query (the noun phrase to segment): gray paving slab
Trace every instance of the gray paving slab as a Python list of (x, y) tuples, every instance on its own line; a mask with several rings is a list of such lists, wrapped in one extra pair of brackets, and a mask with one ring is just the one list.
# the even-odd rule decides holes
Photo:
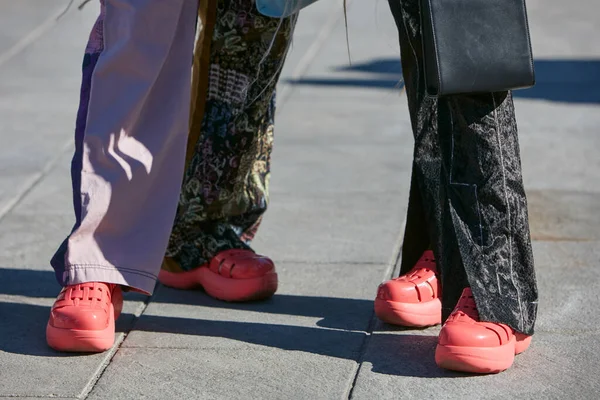
[(199, 291), (186, 292), (160, 287), (122, 347), (166, 347), (198, 349), (211, 348), (271, 348), (285, 350), (295, 350), (340, 358), (353, 359), (358, 353), (368, 327), (372, 310), (371, 298), (378, 283), (382, 280), (387, 269), (387, 264), (348, 264), (288, 263), (278, 263), (280, 286), (277, 294), (268, 301), (246, 304), (236, 304), (219, 302)]
[[(327, 35), (327, 40), (321, 41), (308, 48), (308, 52), (313, 55), (311, 64), (295, 63), (302, 51), (292, 53), (286, 67), (305, 68), (310, 77), (305, 76), (283, 75), (281, 82), (285, 86), (290, 81), (298, 83), (302, 86), (307, 82), (312, 89), (324, 85), (331, 88), (344, 87), (343, 79), (366, 78), (373, 78), (372, 74), (353, 71), (350, 64), (346, 39), (346, 31), (343, 27), (343, 12), (342, 3), (336, 0), (322, 0), (301, 13), (294, 41), (301, 44), (307, 31), (317, 32), (319, 36)], [(395, 40), (397, 35), (387, 4), (383, 2), (376, 4), (372, 2), (348, 1), (349, 6), (348, 21), (348, 32), (352, 65), (358, 65), (364, 61), (370, 61), (374, 58), (398, 57), (398, 44)], [(298, 84), (294, 84), (294, 97), (298, 97), (302, 91)], [(311, 99), (326, 98), (327, 93), (315, 93)], [(343, 101), (344, 97), (338, 95), (342, 92), (329, 91), (339, 101)], [(346, 96), (361, 96), (357, 91), (353, 94), (345, 93)], [(287, 98), (287, 93), (279, 93)]]
[[(405, 110), (406, 99), (401, 93), (381, 90), (382, 98), (369, 97), (345, 98), (346, 94), (356, 93), (357, 89), (319, 88), (298, 87), (294, 89), (294, 94), (286, 103), (282, 113), (276, 116), (275, 144), (274, 155), (284, 146), (295, 144), (315, 144), (330, 145), (345, 144), (349, 145), (392, 146), (398, 153), (398, 162), (411, 163), (411, 157), (407, 157), (413, 146), (409, 118)], [(319, 95), (312, 99), (306, 95), (312, 91)], [(361, 110), (356, 110), (356, 101), (361, 103)], [(317, 114), (321, 115), (319, 119), (313, 117)], [(365, 156), (371, 155), (365, 151)], [(328, 112), (323, 113), (324, 107)], [(287, 108), (289, 112), (283, 112)]]
[[(40, 38), (9, 59), (0, 66), (0, 140), (3, 149), (0, 153), (0, 210), (4, 210), (13, 199), (29, 187), (38, 173), (54, 159), (60, 157), (72, 136), (80, 83), (82, 53), (88, 33), (97, 12), (97, 4), (92, 4), (80, 12), (74, 11), (69, 13), (54, 26), (48, 28)], [(26, 16), (12, 16), (13, 5), (7, 12), (5, 8), (0, 9), (4, 18), (14, 17), (14, 23), (22, 23), (29, 27), (30, 10), (44, 10), (46, 6), (28, 7)], [(53, 2), (62, 6), (65, 2)]]
[[(133, 329), (92, 393), (91, 398), (126, 398), (139, 397), (160, 398), (173, 388), (172, 398), (183, 396), (207, 398), (262, 398), (268, 399), (291, 398), (340, 398), (349, 388), (371, 318), (373, 291), (384, 275), (388, 265), (307, 264), (281, 263), (279, 267), (281, 286), (277, 294), (269, 301), (247, 304), (220, 303), (201, 292), (178, 291), (161, 287)], [(164, 386), (165, 379), (170, 382), (169, 389)], [(129, 382), (140, 382), (132, 386)]]
[(597, 18), (599, 4), (594, 0), (575, 0), (568, 3), (558, 0), (528, 0), (527, 5), (534, 53), (537, 57), (552, 58), (559, 56), (563, 58), (583, 57), (587, 58), (600, 55), (600, 43), (594, 39), (598, 37), (598, 29)]
[[(536, 190), (532, 189), (527, 191), (528, 197), (531, 233), (533, 240), (580, 242), (600, 241), (600, 192), (569, 190)], [(589, 185), (581, 185), (582, 190), (590, 190)]]
[(257, 250), (268, 254), (278, 261), (331, 262), (384, 263), (388, 261), (402, 228), (406, 200), (393, 193), (314, 194), (303, 196), (299, 194), (284, 194), (272, 193), (269, 213), (265, 216), (263, 228), (253, 243)]
[(64, 10), (69, 2), (69, 0), (21, 0), (17, 1), (9, 0), (0, 0), (0, 54), (4, 53), (20, 42), (35, 34), (35, 30), (54, 19)]
[[(355, 361), (340, 361), (307, 354), (300, 355), (296, 352), (261, 351), (249, 350), (206, 350), (198, 354), (187, 349), (121, 349), (88, 398), (93, 399), (132, 399), (136, 398), (155, 399), (178, 398), (227, 399), (280, 399), (339, 398), (350, 387), (352, 373), (355, 367)], [(128, 379), (122, 379), (125, 372)]]
[[(600, 192), (600, 180), (596, 172), (600, 169), (600, 159), (597, 155), (600, 148), (600, 138), (598, 134), (598, 127), (600, 123), (600, 106), (588, 104), (577, 105), (536, 100), (528, 100), (516, 98), (517, 118), (520, 131), (520, 144), (522, 156), (524, 182), (528, 190), (551, 190)], [(600, 90), (600, 61), (598, 70), (599, 82), (589, 90)]]
[[(597, 381), (591, 377), (590, 371), (596, 371), (600, 365), (597, 358), (588, 349), (594, 345), (596, 333), (585, 332), (572, 334), (556, 334), (538, 333), (528, 352), (517, 357), (514, 366), (501, 374), (474, 377), (463, 374), (442, 371), (436, 368), (432, 355), (435, 348), (435, 329), (428, 336), (407, 334), (402, 335), (381, 333), (372, 339), (377, 341), (362, 367), (352, 394), (352, 399), (424, 399), (442, 398), (447, 399), (479, 399), (483, 398), (500, 399), (512, 398), (525, 399), (592, 399), (597, 397), (599, 387)], [(394, 347), (395, 351), (385, 350), (384, 345)]]
[[(21, 396), (16, 397), (20, 400), (30, 400), (49, 399), (53, 399), (72, 400), (78, 400), (78, 398), (71, 397), (47, 396), (37, 396), (35, 397)], [(3, 397), (6, 398), (12, 398), (10, 397)], [(4, 398), (2, 397), (0, 397), (0, 398)]]
[(279, 85), (279, 91), (285, 98), (289, 97), (282, 92), (287, 92), (289, 88), (285, 88), (285, 81), (293, 76), (298, 76), (304, 73), (306, 69), (313, 61), (317, 54), (318, 49), (323, 45), (320, 41), (315, 40), (315, 38), (328, 32), (337, 19), (337, 13), (339, 5), (335, 0), (321, 0), (303, 12), (296, 25), (292, 45), (285, 64), (282, 70), (282, 79)]
[[(278, 261), (355, 262), (386, 263), (402, 228), (411, 163), (412, 139), (406, 112), (402, 112), (406, 102), (399, 89), (378, 88), (366, 92), (362, 86), (330, 86), (297, 84), (294, 80), (293, 92), (278, 115), (271, 185), (271, 204), (260, 232), (254, 243), (257, 250), (267, 252)], [(393, 57), (394, 63), (398, 63), (397, 45), (389, 47), (384, 42), (374, 47), (373, 42), (394, 27), (387, 8), (361, 2), (353, 2), (349, 14), (349, 31), (364, 33), (350, 38), (353, 61), (357, 65), (368, 64), (372, 57)], [(371, 76), (369, 72), (346, 71), (348, 62), (343, 20), (339, 20), (330, 37), (301, 80), (315, 81), (356, 76)], [(364, 29), (365, 23), (359, 15), (367, 15), (371, 24), (377, 23), (378, 29)]]
[(9, 268), (17, 267), (24, 269), (49, 270), (48, 258), (57, 248), (62, 238), (71, 230), (74, 220), (73, 211), (69, 208), (72, 201), (70, 187), (68, 162), (61, 162), (37, 185), (33, 188), (23, 200), (17, 204), (2, 220), (0, 226), (0, 267)]
[[(350, 53), (350, 60), (348, 53), (348, 46), (346, 40), (346, 31), (344, 26), (342, 5), (337, 0), (327, 1), (338, 6), (337, 12), (340, 19), (319, 55), (310, 66), (308, 70), (308, 75), (302, 78), (310, 82), (331, 83), (335, 86), (342, 86), (343, 80), (355, 78), (377, 78), (383, 71), (358, 71), (354, 68), (365, 62), (372, 62), (377, 60), (390, 58), (399, 59), (399, 45), (397, 40), (398, 34), (387, 3), (383, 2), (374, 2), (348, 1), (348, 34)], [(369, 90), (363, 93), (354, 95), (369, 95)], [(328, 78), (331, 82), (325, 82)]]
[(378, 322), (375, 331), (369, 340), (352, 397), (356, 399), (390, 399), (399, 397), (410, 399), (434, 398), (463, 399), (496, 398), (559, 399), (564, 398), (587, 399), (596, 398), (600, 386), (591, 371), (597, 371), (600, 367), (600, 360), (595, 354), (597, 336), (600, 332), (598, 327), (597, 306), (600, 300), (600, 281), (596, 266), (600, 264), (600, 248), (597, 243), (536, 242), (534, 248), (537, 259), (537, 274), (540, 293), (539, 317), (532, 345), (528, 351), (517, 357), (513, 368), (501, 374), (489, 376), (472, 376), (442, 371), (436, 367), (433, 357), (439, 328), (415, 331), (396, 328)]
[(600, 165), (597, 153), (600, 148), (600, 140), (597, 134), (600, 121), (600, 47), (597, 39), (600, 35), (596, 16), (600, 10), (598, 3), (592, 0), (579, 0), (569, 5), (557, 0), (529, 0), (527, 3), (532, 33), (533, 50), (536, 57), (536, 87), (530, 90), (515, 92), (526, 188), (533, 190), (558, 190), (600, 192), (600, 180), (597, 175)]
[[(285, 144), (274, 149), (273, 163), (277, 168), (273, 172), (270, 184), (272, 189), (271, 193), (288, 193), (307, 195), (370, 193), (388, 194), (395, 193), (403, 197), (409, 184), (409, 174), (411, 163), (412, 148), (401, 146), (397, 139), (388, 145), (356, 144), (334, 143), (317, 145), (311, 144)], [(314, 174), (311, 170), (317, 170), (320, 174)]]
[[(598, 241), (588, 242), (569, 242), (565, 241), (549, 242), (535, 242), (534, 247), (534, 253), (536, 257), (537, 277), (540, 288), (539, 318), (535, 329), (540, 332), (563, 334), (594, 331), (600, 331), (597, 308), (600, 303), (600, 278), (596, 270), (600, 264), (600, 246)], [(582, 365), (583, 371), (586, 366)]]

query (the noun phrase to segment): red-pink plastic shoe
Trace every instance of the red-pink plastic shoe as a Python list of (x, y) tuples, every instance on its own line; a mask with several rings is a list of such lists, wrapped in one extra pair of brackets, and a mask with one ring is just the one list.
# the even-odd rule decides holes
[(386, 282), (379, 286), (377, 296), (375, 300), (375, 313), (382, 320), (391, 324), (414, 327), (423, 327), (441, 324), (441, 303), (440, 299), (441, 293), (440, 283), (437, 276), (435, 259), (432, 251), (428, 250), (422, 256), (410, 272), (404, 275)]
[(122, 292), (119, 285), (94, 282), (72, 285), (63, 288), (59, 294), (52, 308), (46, 331), (47, 344), (57, 351), (76, 352), (101, 352), (113, 347), (115, 336), (115, 321), (121, 313), (123, 302)]
[(508, 369), (513, 363), (515, 356), (528, 348), (531, 342), (531, 337), (516, 332), (505, 324), (480, 321), (475, 302), (470, 288), (466, 288), (453, 312), (445, 323), (440, 333), (435, 355), (436, 362), (441, 368), (472, 373), (497, 373)]
[(211, 296), (221, 300), (236, 302), (264, 299), (270, 297), (276, 292), (278, 285), (278, 278), (274, 264), (269, 258), (258, 255), (251, 250), (237, 249), (232, 249), (221, 252), (214, 257), (209, 262), (189, 271), (179, 272), (173, 272), (163, 269), (159, 273), (158, 281), (167, 286), (179, 289), (191, 289), (202, 287)]

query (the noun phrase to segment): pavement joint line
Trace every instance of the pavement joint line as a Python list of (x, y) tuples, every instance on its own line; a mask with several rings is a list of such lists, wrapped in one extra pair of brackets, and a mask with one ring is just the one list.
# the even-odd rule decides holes
[(97, 368), (88, 382), (81, 392), (77, 397), (79, 399), (86, 399), (93, 389), (98, 381), (102, 376), (104, 372), (112, 360), (112, 359), (119, 349), (121, 344), (124, 340), (127, 334), (123, 333), (118, 336), (115, 344), (105, 355), (102, 362)]
[[(372, 311), (370, 320), (367, 328), (365, 337), (359, 351), (359, 356), (354, 368), (352, 379), (346, 390), (343, 398), (348, 399), (352, 398), (354, 389), (363, 364), (365, 355), (377, 321), (374, 311)], [(403, 241), (406, 223), (406, 216), (400, 226), (400, 230), (385, 273), (382, 282), (393, 277), (399, 272)]]
[[(256, 324), (269, 325), (275, 325), (285, 327), (291, 327), (308, 328), (306, 327), (327, 331), (343, 332), (354, 333), (367, 333), (367, 330), (358, 329), (347, 329), (331, 327), (318, 326), (310, 326), (294, 324), (273, 323), (257, 322), (252, 322)], [(222, 319), (224, 320), (212, 319), (214, 322), (223, 323), (239, 322), (238, 320)], [(161, 346), (150, 346), (147, 348), (166, 348)], [(288, 317), (288, 314), (269, 314), (272, 315), (278, 315)], [(265, 314), (260, 311), (253, 311), (254, 313), (259, 314)], [(176, 303), (160, 303), (165, 304), (177, 305)], [(272, 347), (267, 344), (263, 345), (258, 346)], [(204, 319), (189, 318), (194, 319), (204, 321)], [(129, 347), (139, 347), (137, 346), (126, 346)], [(247, 312), (247, 309), (242, 311)], [(314, 317), (315, 319), (321, 317)], [(210, 306), (205, 308), (211, 308)], [(230, 340), (236, 340), (235, 338)], [(194, 348), (199, 348), (197, 347), (191, 347)]]
[(19, 202), (29, 194), (37, 184), (41, 182), (54, 168), (63, 158), (64, 156), (72, 147), (73, 140), (69, 139), (62, 147), (59, 151), (57, 155), (49, 160), (40, 171), (34, 174), (27, 179), (26, 182), (15, 196), (10, 199), (7, 204), (0, 208), (0, 223), (19, 203)]
[(13, 294), (2, 294), (0, 302), (5, 303), (12, 303), (16, 304), (21, 303), (21, 304), (27, 300), (27, 304), (31, 304), (35, 305), (37, 303), (46, 302), (52, 300), (56, 298), (56, 296), (50, 297), (32, 297), (23, 295)]
[(136, 323), (147, 307), (157, 291), (155, 289), (154, 295), (150, 296), (141, 304), (137, 308), (133, 315), (134, 319), (130, 322), (128, 331), (120, 333), (112, 348), (108, 350), (102, 362), (95, 371), (90, 379), (77, 398), (84, 400), (88, 397), (95, 387), (97, 383), (102, 377), (114, 357), (121, 348), (122, 343), (126, 340), (129, 332), (134, 328)]
[[(147, 350), (192, 350), (213, 351), (217, 350), (232, 351), (242, 350), (244, 351), (267, 352), (281, 352), (279, 351), (302, 353), (307, 353), (305, 350), (297, 350), (283, 349), (266, 345), (255, 345), (247, 346), (243, 345), (230, 347), (209, 346), (205, 347), (183, 346), (142, 346), (130, 346), (122, 347), (124, 349)], [(360, 331), (360, 333), (365, 333), (364, 331)], [(237, 341), (234, 338), (230, 340)]]
[(406, 191), (398, 190), (391, 190), (369, 191), (346, 191), (328, 192), (320, 191), (308, 192), (304, 192), (280, 191), (274, 190), (269, 192), (272, 194), (290, 196), (298, 197), (304, 195), (311, 195), (310, 201), (315, 197), (321, 198), (325, 198), (340, 195), (338, 194), (353, 195), (365, 195), (400, 194), (406, 194)]
[(32, 44), (46, 32), (55, 26), (61, 18), (65, 15), (69, 8), (62, 8), (49, 17), (10, 48), (0, 55), (0, 67), (22, 51)]
[(1, 394), (0, 399), (8, 398), (6, 399), (15, 399), (24, 398), (31, 399), (29, 398), (50, 399), (62, 399), (77, 400), (77, 398), (72, 397), (56, 396), (52, 396), (30, 395), (12, 395), (8, 394), (10, 395), (2, 395)]
[[(326, 40), (333, 32), (338, 23), (342, 18), (344, 13), (339, 11), (339, 3), (335, 6), (331, 6), (328, 18), (315, 39), (299, 61), (288, 80), (292, 81), (297, 80), (306, 74), (310, 66), (319, 53), (326, 42)], [(294, 86), (289, 83), (282, 83), (280, 91), (280, 101), (278, 105), (279, 110), (281, 110), (287, 102), (295, 88)], [(353, 1), (349, 0), (347, 4), (348, 10), (351, 6)]]
[(384, 262), (367, 261), (363, 262), (359, 261), (332, 261), (322, 262), (306, 260), (297, 260), (283, 259), (281, 260), (277, 260), (277, 263), (280, 264), (284, 263), (289, 264), (317, 265), (350, 265), (363, 266), (361, 265), (368, 266), (377, 266), (384, 265)]
[(548, 237), (542, 238), (538, 236), (532, 235), (532, 242), (537, 243), (592, 243), (599, 242), (600, 238), (596, 239), (594, 238), (590, 239), (574, 238), (560, 238)]

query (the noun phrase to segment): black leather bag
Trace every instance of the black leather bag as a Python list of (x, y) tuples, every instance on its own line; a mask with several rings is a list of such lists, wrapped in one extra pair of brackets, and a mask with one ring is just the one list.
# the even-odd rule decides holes
[(421, 0), (422, 31), (425, 74), (427, 93), (432, 96), (440, 96), (456, 94), (505, 91), (533, 86), (535, 82), (533, 62), (525, 0)]

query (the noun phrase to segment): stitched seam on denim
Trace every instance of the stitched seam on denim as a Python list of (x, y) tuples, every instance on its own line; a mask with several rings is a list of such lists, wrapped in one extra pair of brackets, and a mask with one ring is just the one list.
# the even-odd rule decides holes
[(483, 232), (481, 215), (480, 206), (478, 199), (478, 188), (476, 184), (471, 184), (455, 182), (453, 180), (454, 156), (455, 139), (454, 120), (452, 112), (450, 112), (451, 128), (451, 151), (450, 174), (449, 181), (450, 185), (465, 186), (473, 188), (475, 196), (475, 200), (477, 208), (477, 212), (479, 221), (480, 239), (480, 246), (483, 247)]
[[(500, 136), (500, 125), (498, 121), (497, 110), (497, 105), (494, 93), (491, 93), (493, 104), (493, 109), (497, 141), (499, 146), (499, 152), (503, 178), (503, 184), (507, 210), (508, 231), (509, 247), (509, 264), (511, 281), (517, 292), (517, 300), (520, 308), (521, 326), (522, 328), (524, 325), (524, 317), (520, 292), (519, 288), (515, 281), (513, 271), (513, 260), (512, 237), (512, 226), (510, 212), (511, 212), (506, 181), (506, 173), (504, 161), (503, 148)], [(496, 274), (498, 275), (498, 270), (496, 270)]]
[(74, 270), (83, 269), (91, 267), (98, 269), (111, 270), (121, 270), (130, 273), (136, 274), (142, 276), (144, 276), (148, 278), (157, 279), (157, 276), (153, 274), (129, 268), (123, 267), (108, 266), (104, 265), (96, 264), (68, 264), (65, 269), (67, 271)]

